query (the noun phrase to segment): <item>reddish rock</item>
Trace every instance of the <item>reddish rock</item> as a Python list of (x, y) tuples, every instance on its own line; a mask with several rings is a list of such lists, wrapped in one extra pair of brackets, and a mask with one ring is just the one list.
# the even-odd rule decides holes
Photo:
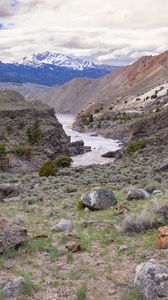
[(117, 204), (115, 209), (117, 214), (124, 214), (130, 211), (126, 206), (122, 204), (118, 204), (118, 206)]
[(65, 247), (67, 250), (72, 252), (73, 253), (77, 252), (81, 250), (81, 247), (79, 243), (76, 243), (72, 242), (67, 244), (66, 243)]
[(168, 248), (168, 226), (163, 226), (165, 227), (160, 227), (158, 230), (156, 241), (157, 246), (159, 249), (163, 249)]

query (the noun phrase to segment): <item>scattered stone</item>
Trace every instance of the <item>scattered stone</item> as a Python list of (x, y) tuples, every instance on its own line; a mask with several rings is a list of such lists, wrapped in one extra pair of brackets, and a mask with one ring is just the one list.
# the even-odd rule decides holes
[(73, 225), (71, 221), (63, 219), (61, 219), (59, 223), (52, 227), (52, 231), (72, 231), (73, 229)]
[(111, 296), (117, 293), (117, 290), (115, 289), (112, 289), (108, 290), (109, 297), (110, 296)]
[(0, 184), (0, 201), (4, 200), (5, 198), (16, 197), (19, 195), (20, 191), (20, 189), (18, 185), (8, 184)]
[(102, 155), (101, 156), (105, 158), (121, 158), (122, 155), (120, 150), (115, 150), (117, 151), (110, 151), (106, 153), (105, 153)]
[(24, 283), (24, 279), (22, 277), (18, 277), (14, 278), (13, 279), (9, 278), (0, 277), (0, 289), (3, 296), (8, 299), (8, 298), (17, 296), (22, 293), (21, 292), (22, 284)]
[(132, 200), (137, 199), (135, 200), (145, 199), (149, 199), (149, 195), (148, 192), (147, 192), (143, 189), (133, 189), (129, 191), (127, 195), (127, 200)]
[(168, 170), (168, 160), (163, 162), (162, 162), (159, 167), (158, 169), (162, 171), (167, 170)]
[(25, 225), (26, 224), (26, 220), (25, 216), (22, 215), (18, 215), (18, 217), (17, 215), (13, 221), (15, 224), (20, 225)]
[(160, 190), (154, 190), (153, 193), (155, 195), (161, 195), (162, 193), (162, 191)]
[(81, 247), (79, 243), (71, 242), (67, 244), (66, 243), (65, 247), (67, 250), (73, 253), (77, 252), (81, 250)]
[(123, 204), (117, 204), (115, 209), (117, 214), (120, 214), (118, 215), (123, 214), (124, 214), (128, 212), (130, 212), (130, 210)]
[(120, 247), (119, 250), (120, 251), (126, 251), (131, 249), (131, 246), (127, 245), (124, 245)]
[(134, 284), (137, 290), (142, 296), (144, 300), (152, 300), (157, 299), (161, 297), (165, 297), (168, 296), (168, 267), (164, 266), (153, 260), (149, 260), (148, 262), (142, 263), (137, 266), (135, 272)]
[(164, 226), (162, 227), (161, 227), (158, 229), (156, 241), (157, 247), (160, 249), (164, 249), (168, 248), (168, 226)]
[(20, 245), (22, 242), (27, 240), (28, 238), (27, 229), (21, 227), (13, 223), (6, 219), (0, 219), (0, 253), (2, 253), (9, 248), (15, 246)]
[(98, 135), (99, 134), (93, 133), (89, 135), (92, 137), (97, 137)]
[(81, 197), (81, 200), (85, 207), (86, 207), (90, 209), (106, 209), (110, 207), (115, 205), (117, 202), (116, 198), (114, 194), (111, 190), (98, 187), (99, 188), (94, 188), (89, 192), (84, 193)]
[(91, 210), (87, 207), (85, 207), (85, 212), (89, 212)]

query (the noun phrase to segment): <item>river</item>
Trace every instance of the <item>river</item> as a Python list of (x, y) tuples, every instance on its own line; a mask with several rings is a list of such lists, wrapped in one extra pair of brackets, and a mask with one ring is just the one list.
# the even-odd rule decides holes
[(60, 123), (62, 124), (65, 131), (67, 135), (71, 137), (71, 142), (73, 142), (79, 140), (83, 140), (85, 146), (91, 146), (92, 150), (92, 151), (73, 157), (73, 160), (72, 167), (81, 166), (85, 166), (95, 164), (105, 164), (113, 161), (115, 159), (109, 158), (104, 158), (100, 156), (105, 153), (110, 151), (114, 151), (121, 148), (119, 145), (119, 141), (111, 139), (104, 138), (104, 137), (100, 135), (96, 136), (92, 136), (92, 134), (90, 133), (80, 133), (71, 129), (71, 128), (74, 118), (72, 115), (69, 115), (57, 114), (57, 117)]

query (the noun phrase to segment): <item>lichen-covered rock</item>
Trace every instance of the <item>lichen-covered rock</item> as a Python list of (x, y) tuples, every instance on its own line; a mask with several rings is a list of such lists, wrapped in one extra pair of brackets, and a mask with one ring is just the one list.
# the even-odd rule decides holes
[(139, 264), (136, 268), (134, 282), (135, 287), (139, 293), (142, 297), (143, 300), (155, 300), (159, 299), (163, 297), (167, 297), (168, 295), (168, 267), (164, 266), (153, 260), (150, 260), (147, 262)]
[(0, 219), (0, 253), (2, 253), (9, 248), (15, 246), (19, 245), (22, 242), (28, 239), (27, 229), (21, 227), (13, 223), (6, 219)]
[(156, 241), (157, 246), (159, 249), (163, 249), (168, 248), (168, 226), (164, 226), (162, 227), (161, 227), (158, 229)]
[(81, 197), (81, 200), (84, 206), (89, 208), (90, 209), (106, 209), (110, 207), (115, 205), (117, 202), (116, 198), (114, 194), (111, 190), (102, 188), (94, 188), (89, 192), (84, 193)]
[(24, 281), (23, 277), (9, 278), (0, 277), (0, 289), (2, 296), (4, 296), (6, 299), (17, 296), (22, 293), (22, 286), (24, 282)]
[(136, 200), (144, 199), (148, 199), (149, 197), (148, 191), (147, 193), (144, 189), (133, 189), (129, 191), (127, 195), (127, 200), (131, 200), (138, 199)]
[(0, 184), (0, 201), (3, 200), (3, 199), (9, 197), (7, 198), (17, 197), (19, 195), (20, 191), (20, 189), (18, 185), (8, 184)]

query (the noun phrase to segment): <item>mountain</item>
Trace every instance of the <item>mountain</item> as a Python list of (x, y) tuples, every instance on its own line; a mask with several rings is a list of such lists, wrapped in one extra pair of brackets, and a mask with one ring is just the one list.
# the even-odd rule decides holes
[(68, 56), (51, 52), (44, 52), (29, 57), (25, 57), (22, 59), (12, 63), (8, 63), (0, 62), (0, 82), (26, 83), (38, 84), (48, 86), (54, 86), (61, 85), (75, 78), (86, 78), (84, 77), (93, 78), (98, 78), (108, 74), (114, 71), (120, 67), (107, 66), (105, 65), (97, 65), (88, 61), (84, 61), (80, 59), (74, 59)]
[(22, 59), (15, 62), (14, 63), (18, 65), (22, 65), (29, 66), (37, 68), (38, 67), (44, 67), (44, 65), (51, 65), (60, 67), (67, 68), (74, 70), (78, 70), (80, 71), (92, 69), (102, 70), (106, 70), (110, 72), (116, 70), (117, 68), (118, 67), (107, 65), (102, 65), (94, 64), (93, 62), (80, 59), (76, 58), (72, 58), (63, 54), (52, 52), (46, 51), (46, 52), (30, 55), (32, 56), (27, 56)]
[(76, 113), (85, 107), (85, 109), (88, 105), (90, 110), (96, 106), (111, 107), (115, 106), (115, 109), (131, 109), (139, 103), (136, 99), (140, 96), (160, 85), (168, 81), (168, 50), (160, 55), (143, 57), (131, 65), (121, 68), (117, 71), (98, 79), (75, 79), (64, 85), (52, 89), (47, 93), (43, 99), (44, 103), (47, 98), (47, 103), (54, 107), (57, 112)]

